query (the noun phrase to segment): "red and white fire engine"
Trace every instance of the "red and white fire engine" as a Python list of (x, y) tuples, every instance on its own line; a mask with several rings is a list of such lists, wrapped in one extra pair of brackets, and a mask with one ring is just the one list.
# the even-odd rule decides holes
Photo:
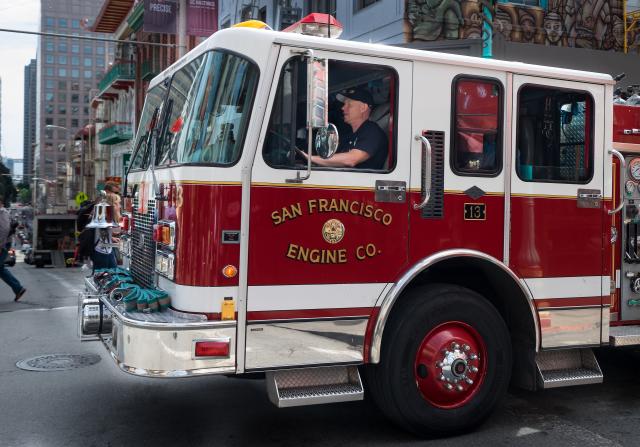
[[(81, 336), (99, 338), (124, 372), (147, 377), (188, 377), (209, 374), (240, 375), (264, 371), (269, 397), (280, 407), (363, 399), (364, 389), (360, 374), (366, 374), (366, 389), (391, 420), (418, 434), (447, 434), (474, 427), (489, 415), (511, 383), (529, 390), (602, 382), (603, 376), (591, 348), (640, 344), (640, 107), (612, 106), (615, 82), (609, 75), (422, 51), (237, 26), (216, 33), (150, 82), (125, 188), (123, 250), (126, 268), (140, 286), (168, 292), (172, 306), (164, 312), (125, 311), (117, 292), (104, 293), (92, 278), (87, 279), (88, 292), (80, 304)], [(299, 152), (331, 158), (341, 137), (349, 133), (336, 94), (350, 88), (367, 89), (374, 100), (369, 118), (383, 130), (387, 140), (384, 164), (375, 169), (318, 167)], [(309, 30), (320, 33), (328, 26), (306, 23)]]

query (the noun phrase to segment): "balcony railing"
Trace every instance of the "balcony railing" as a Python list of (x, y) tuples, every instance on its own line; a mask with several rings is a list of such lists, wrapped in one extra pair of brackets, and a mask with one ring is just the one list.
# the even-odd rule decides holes
[(155, 60), (146, 60), (142, 62), (141, 69), (141, 80), (150, 80), (156, 76), (161, 71), (159, 68), (159, 63)]
[(100, 97), (111, 88), (121, 89), (132, 85), (135, 80), (135, 66), (133, 62), (125, 61), (116, 61), (110, 69), (105, 74), (98, 86), (100, 91)]
[(116, 123), (111, 123), (102, 128), (98, 133), (98, 140), (100, 144), (108, 145), (112, 145), (127, 141), (133, 138), (133, 133), (131, 123), (121, 122), (114, 122)]

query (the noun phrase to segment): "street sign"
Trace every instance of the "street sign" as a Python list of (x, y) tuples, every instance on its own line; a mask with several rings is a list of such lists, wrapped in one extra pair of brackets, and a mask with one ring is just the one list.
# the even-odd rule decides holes
[(89, 198), (87, 194), (83, 192), (79, 192), (75, 197), (75, 201), (78, 206), (80, 206), (82, 202), (83, 202), (89, 199)]

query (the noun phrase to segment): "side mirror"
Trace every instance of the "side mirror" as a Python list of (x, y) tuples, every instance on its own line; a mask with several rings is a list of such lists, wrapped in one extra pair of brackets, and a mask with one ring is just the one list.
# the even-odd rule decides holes
[(325, 128), (328, 124), (328, 84), (327, 59), (317, 59), (313, 57), (309, 57), (307, 63), (309, 86), (309, 98), (308, 121), (313, 128)]
[(336, 153), (339, 143), (339, 136), (338, 131), (335, 125), (329, 122), (328, 125), (318, 130), (315, 140), (315, 148), (316, 152), (321, 158), (326, 159), (331, 157)]

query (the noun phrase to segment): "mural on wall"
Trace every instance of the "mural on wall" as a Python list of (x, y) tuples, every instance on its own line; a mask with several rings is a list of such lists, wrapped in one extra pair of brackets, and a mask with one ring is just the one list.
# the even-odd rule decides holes
[[(516, 42), (605, 50), (622, 51), (624, 43), (624, 28), (622, 14), (622, 0), (549, 0), (546, 9), (509, 3), (497, 3), (494, 10), (492, 27), (494, 35), (509, 41)], [(421, 40), (428, 41), (447, 39), (472, 38), (477, 39), (481, 38), (484, 19), (481, 2), (477, 0), (406, 0), (405, 15), (406, 26), (408, 30), (407, 37), (409, 41)]]

